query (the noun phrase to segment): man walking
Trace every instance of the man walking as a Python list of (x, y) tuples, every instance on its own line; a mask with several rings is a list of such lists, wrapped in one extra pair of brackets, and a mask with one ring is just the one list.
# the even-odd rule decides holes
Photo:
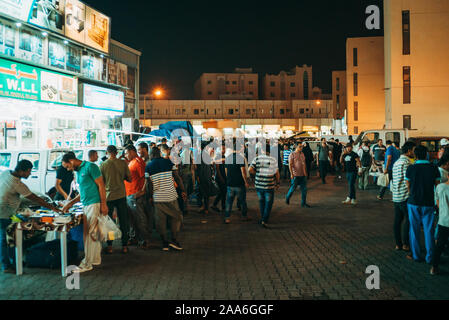
[[(129, 227), (129, 218), (126, 197), (125, 180), (131, 183), (131, 178), (127, 163), (124, 161), (117, 158), (118, 149), (112, 145), (107, 147), (106, 153), (108, 158), (106, 161), (101, 164), (100, 169), (104, 180), (106, 192), (106, 198), (108, 209), (108, 215), (113, 219), (114, 209), (117, 209), (117, 216), (119, 220), (120, 229), (122, 233), (122, 253), (128, 253)], [(112, 246), (113, 242), (108, 240), (108, 245), (104, 253), (111, 254), (113, 251)]]
[[(168, 251), (170, 247), (176, 250), (181, 250), (183, 249), (178, 240), (178, 235), (182, 221), (182, 214), (178, 207), (177, 197), (178, 197), (174, 183), (175, 181), (182, 188), (182, 197), (186, 200), (187, 196), (181, 179), (177, 173), (176, 168), (170, 159), (163, 159), (159, 149), (153, 148), (151, 155), (152, 161), (146, 167), (146, 171), (150, 177), (147, 181), (150, 193), (150, 200), (154, 205), (156, 224), (156, 228), (161, 237), (163, 244), (163, 250)], [(171, 242), (168, 241), (167, 227), (167, 223), (170, 223), (171, 231)]]
[(342, 155), (340, 160), (344, 165), (348, 182), (349, 188), (349, 195), (345, 201), (343, 201), (343, 204), (348, 204), (355, 205), (357, 204), (356, 199), (356, 184), (357, 174), (358, 168), (361, 168), (361, 164), (360, 159), (357, 153), (353, 152), (353, 144), (348, 143)]
[(287, 143), (284, 145), (283, 156), (283, 179), (288, 180), (286, 179), (290, 179), (291, 176), (289, 166), (289, 158), (292, 151)]
[(421, 251), (419, 243), (421, 228), (421, 223), (424, 231), (426, 249), (427, 253), (425, 261), (430, 264), (432, 260), (435, 243), (434, 238), (433, 226), (435, 217), (435, 197), (434, 193), (435, 187), (439, 183), (440, 177), (440, 173), (438, 167), (430, 163), (427, 159), (427, 155), (428, 151), (426, 147), (420, 145), (416, 147), (415, 152), (417, 159), (414, 165), (407, 168), (406, 177), (409, 192), (408, 207), (410, 226), (410, 242), (412, 254), (407, 256), (408, 259), (416, 261), (422, 261)]
[(106, 216), (109, 212), (106, 200), (106, 191), (103, 178), (99, 168), (94, 163), (78, 160), (73, 153), (68, 153), (63, 156), (62, 161), (62, 165), (68, 170), (76, 172), (76, 177), (80, 193), (77, 197), (64, 207), (63, 211), (66, 212), (76, 203), (81, 201), (84, 207), (85, 220), (84, 221), (85, 225), (84, 230), (86, 231), (84, 245), (85, 257), (78, 268), (74, 272), (80, 273), (92, 270), (94, 265), (96, 266), (101, 264), (101, 242), (99, 238), (98, 223), (98, 219), (101, 214)]
[(151, 237), (151, 230), (149, 224), (149, 218), (145, 209), (145, 193), (146, 189), (145, 172), (145, 161), (138, 156), (136, 148), (130, 145), (125, 148), (125, 158), (127, 159), (130, 176), (130, 182), (126, 181), (125, 184), (128, 208), (136, 235), (137, 240), (143, 249), (148, 249)]
[(361, 160), (362, 169), (361, 170), (358, 181), (359, 181), (359, 189), (362, 190), (367, 190), (369, 183), (369, 175), (373, 160), (371, 154), (368, 142), (364, 142), (358, 153), (358, 155)]
[(291, 186), (286, 197), (286, 202), (288, 206), (292, 196), (298, 186), (300, 186), (302, 194), (301, 197), (301, 206), (304, 208), (311, 208), (307, 203), (307, 177), (308, 175), (305, 156), (303, 152), (304, 144), (298, 144), (295, 152), (291, 153), (289, 159), (289, 163), (291, 175)]
[[(409, 236), (410, 226), (408, 214), (407, 202), (409, 195), (406, 179), (406, 174), (408, 167), (412, 164), (412, 160), (414, 153), (415, 144), (412, 142), (406, 142), (402, 148), (402, 154), (398, 161), (394, 164), (392, 172), (393, 176), (391, 184), (391, 188), (393, 195), (394, 208), (395, 212), (394, 229), (394, 233), (396, 244), (396, 250), (410, 251), (410, 247)], [(401, 226), (403, 226), (402, 233), (401, 230)]]
[(331, 150), (329, 146), (326, 142), (326, 138), (322, 138), (321, 143), (318, 147), (317, 159), (317, 163), (319, 168), (320, 176), (323, 184), (326, 184), (326, 178), (328, 171), (333, 160), (332, 158), (332, 154)]
[(266, 228), (269, 228), (268, 224), (274, 201), (274, 191), (279, 188), (280, 182), (280, 175), (276, 159), (271, 156), (269, 152), (270, 147), (269, 143), (265, 146), (266, 152), (263, 147), (259, 149), (260, 153), (253, 161), (250, 167), (250, 174), (255, 176), (255, 185), (259, 201), (261, 216), (261, 225)]
[(12, 249), (7, 247), (6, 230), (11, 223), (11, 216), (15, 215), (21, 203), (21, 196), (41, 206), (49, 209), (60, 214), (61, 210), (43, 200), (39, 197), (30, 191), (28, 187), (20, 179), (28, 179), (32, 172), (33, 164), (27, 160), (22, 160), (17, 165), (14, 171), (5, 171), (0, 174), (0, 255), (1, 271), (4, 273), (8, 273), (12, 274), (16, 272), (12, 264), (14, 253)]

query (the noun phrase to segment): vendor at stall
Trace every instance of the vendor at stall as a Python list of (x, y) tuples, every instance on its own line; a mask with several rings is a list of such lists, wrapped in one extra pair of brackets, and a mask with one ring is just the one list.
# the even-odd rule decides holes
[(20, 179), (27, 179), (31, 174), (33, 164), (27, 160), (22, 160), (17, 165), (14, 171), (5, 171), (0, 174), (0, 245), (1, 269), (3, 273), (15, 273), (15, 270), (11, 262), (13, 256), (7, 246), (6, 239), (6, 229), (11, 223), (11, 216), (15, 215), (21, 203), (21, 196), (41, 206), (59, 213), (62, 211), (48, 203), (30, 191), (28, 187)]

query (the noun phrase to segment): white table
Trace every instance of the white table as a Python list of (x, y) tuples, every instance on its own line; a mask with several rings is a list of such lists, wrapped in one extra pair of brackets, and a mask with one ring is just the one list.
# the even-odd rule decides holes
[[(15, 250), (16, 254), (16, 275), (19, 276), (23, 275), (23, 231), (22, 227), (20, 223), (18, 223), (15, 233), (15, 242), (16, 246)], [(61, 260), (61, 269), (62, 277), (67, 277), (67, 226), (65, 223), (62, 231), (56, 231), (60, 233)]]

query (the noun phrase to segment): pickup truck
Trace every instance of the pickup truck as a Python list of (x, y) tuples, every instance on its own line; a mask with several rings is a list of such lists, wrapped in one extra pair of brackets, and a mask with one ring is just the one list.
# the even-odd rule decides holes
[[(22, 160), (30, 160), (33, 164), (33, 168), (31, 176), (26, 180), (22, 180), (30, 189), (32, 191), (38, 194), (45, 195), (49, 190), (55, 186), (56, 180), (56, 171), (61, 164), (62, 156), (70, 150), (66, 149), (38, 150), (34, 149), (35, 150), (0, 150), (0, 171), (9, 170), (14, 170), (18, 162)], [(97, 165), (101, 165), (101, 160), (106, 154), (105, 148), (90, 148), (88, 149), (79, 149), (73, 150), (78, 158), (84, 160), (88, 160), (88, 154), (89, 150), (97, 150), (99, 158)]]
[(444, 138), (449, 138), (446, 136), (426, 136), (420, 135), (417, 131), (405, 129), (383, 129), (379, 130), (369, 130), (361, 132), (354, 144), (354, 151), (358, 151), (362, 143), (366, 141), (368, 142), (370, 146), (371, 146), (377, 143), (379, 139), (383, 139), (384, 145), (390, 139), (396, 146), (400, 148), (405, 142), (410, 140), (414, 142), (418, 145), (423, 145), (427, 147), (431, 160), (437, 159), (437, 155), (440, 148), (440, 141)]

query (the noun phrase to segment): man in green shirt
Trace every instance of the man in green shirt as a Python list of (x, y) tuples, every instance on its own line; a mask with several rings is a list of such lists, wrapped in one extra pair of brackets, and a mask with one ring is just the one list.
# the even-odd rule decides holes
[(76, 172), (76, 179), (79, 186), (80, 195), (73, 200), (64, 207), (62, 211), (66, 212), (76, 203), (81, 201), (84, 208), (84, 230), (86, 230), (84, 247), (85, 251), (85, 257), (78, 268), (74, 272), (80, 273), (92, 270), (94, 265), (101, 265), (101, 242), (99, 238), (98, 225), (98, 219), (101, 214), (106, 216), (109, 210), (106, 201), (106, 191), (103, 178), (97, 165), (90, 162), (78, 160), (73, 153), (63, 155), (62, 164), (67, 170)]
[[(104, 180), (106, 192), (106, 199), (109, 212), (108, 213), (111, 218), (113, 218), (114, 209), (116, 208), (122, 235), (122, 253), (128, 253), (129, 227), (129, 220), (126, 196), (126, 191), (124, 181), (131, 182), (130, 172), (126, 162), (117, 158), (118, 149), (112, 145), (107, 147), (107, 152), (108, 160), (107, 160), (101, 164), (100, 169)], [(108, 241), (108, 246), (105, 251), (108, 255), (112, 253), (112, 241)]]

